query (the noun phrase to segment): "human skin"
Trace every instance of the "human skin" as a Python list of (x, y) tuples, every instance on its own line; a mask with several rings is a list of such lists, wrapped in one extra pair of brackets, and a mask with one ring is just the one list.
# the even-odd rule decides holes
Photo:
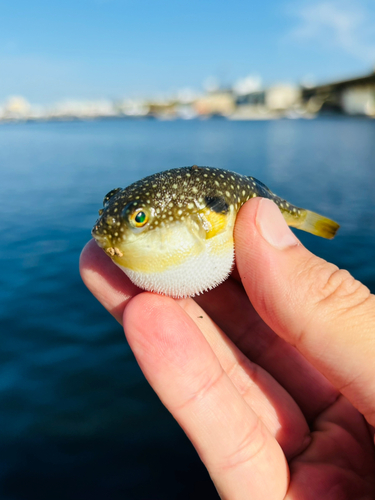
[(236, 268), (229, 279), (220, 286), (194, 299), (173, 299), (137, 289), (92, 240), (86, 246), (81, 257), (81, 275), (88, 288), (118, 321), (123, 324), (128, 342), (145, 376), (162, 401), (189, 437), (206, 467), (222, 499), (235, 500), (249, 499), (256, 500), (336, 500), (371, 499), (375, 497), (375, 457), (373, 429), (375, 419), (375, 297), (348, 273), (310, 253), (289, 229), (277, 207), (270, 200), (255, 198), (245, 204), (238, 215), (235, 231)]

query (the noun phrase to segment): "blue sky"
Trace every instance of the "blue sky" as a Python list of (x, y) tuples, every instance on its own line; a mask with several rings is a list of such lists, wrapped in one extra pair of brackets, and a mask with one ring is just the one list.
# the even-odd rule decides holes
[(271, 0), (267, 1), (215, 0), (0, 0), (0, 103), (10, 95), (22, 95), (33, 103), (46, 103), (67, 99), (89, 99), (156, 96), (166, 95), (185, 87), (200, 90), (207, 77), (214, 76), (226, 85), (249, 75), (260, 75), (265, 85), (281, 82), (298, 83), (305, 79), (322, 82), (371, 72), (375, 65), (375, 0)]

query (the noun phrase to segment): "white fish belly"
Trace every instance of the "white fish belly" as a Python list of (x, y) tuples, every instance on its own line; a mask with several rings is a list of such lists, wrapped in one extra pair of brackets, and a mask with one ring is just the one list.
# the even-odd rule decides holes
[(234, 249), (233, 244), (226, 244), (220, 249), (207, 246), (205, 250), (196, 255), (190, 257), (183, 262), (168, 268), (162, 271), (147, 273), (131, 270), (125, 267), (120, 266), (134, 284), (145, 290), (164, 294), (176, 298), (180, 298), (197, 295), (216, 286), (225, 280), (229, 275), (234, 263)]

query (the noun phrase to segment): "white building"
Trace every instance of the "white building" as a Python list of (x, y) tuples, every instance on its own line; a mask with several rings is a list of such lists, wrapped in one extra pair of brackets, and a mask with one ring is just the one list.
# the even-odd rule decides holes
[(297, 105), (300, 101), (301, 93), (299, 89), (293, 86), (284, 84), (274, 86), (270, 87), (266, 92), (265, 101), (266, 108), (270, 111), (285, 111), (290, 109)]
[(369, 86), (367, 87), (351, 87), (345, 89), (342, 94), (341, 99), (343, 109), (347, 114), (352, 115), (360, 115), (375, 116), (375, 86)]

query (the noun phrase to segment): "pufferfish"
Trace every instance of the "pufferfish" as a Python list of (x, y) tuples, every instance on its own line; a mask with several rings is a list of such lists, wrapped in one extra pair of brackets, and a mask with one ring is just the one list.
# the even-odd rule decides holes
[(92, 235), (98, 244), (138, 287), (177, 298), (197, 295), (218, 285), (228, 277), (234, 264), (234, 243), (233, 234), (236, 217), (242, 205), (251, 198), (260, 197), (271, 199), (277, 204), (288, 225), (328, 239), (333, 238), (339, 226), (336, 222), (313, 212), (293, 205), (272, 193), (263, 183), (250, 176), (241, 175), (228, 170), (194, 166), (173, 169), (149, 176), (123, 189), (118, 188), (111, 191), (104, 197), (103, 208), (99, 210), (99, 217), (92, 231)]

